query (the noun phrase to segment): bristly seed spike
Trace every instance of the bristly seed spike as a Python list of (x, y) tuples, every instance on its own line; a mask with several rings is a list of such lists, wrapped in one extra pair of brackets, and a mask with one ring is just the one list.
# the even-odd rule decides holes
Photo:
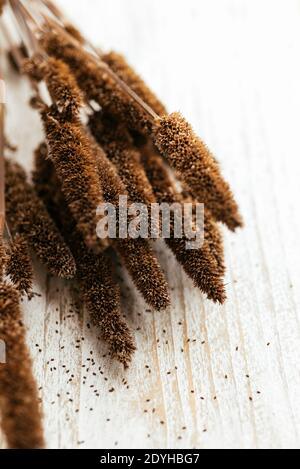
[(5, 163), (6, 171), (6, 196), (7, 218), (12, 234), (22, 234), (28, 244), (35, 252), (43, 264), (46, 265), (50, 273), (61, 278), (73, 278), (76, 272), (76, 267), (74, 259), (46, 209), (43, 203), (27, 180), (26, 174), (20, 165), (11, 161), (6, 159)]
[(32, 292), (33, 282), (33, 269), (31, 261), (30, 255), (27, 244), (23, 236), (17, 234), (13, 239), (9, 246), (8, 251), (8, 258), (6, 272), (17, 289), (22, 295), (28, 295)]
[(8, 283), (0, 282), (0, 339), (6, 344), (6, 365), (0, 365), (0, 402), (1, 420), (2, 428), (6, 437), (9, 449), (42, 449), (45, 445), (42, 427), (42, 417), (38, 400), (38, 393), (32, 370), (30, 355), (26, 345), (25, 336), (25, 330), (20, 309), (18, 292)]
[(239, 210), (229, 186), (224, 180), (220, 173), (220, 169), (214, 158), (206, 146), (195, 134), (192, 128), (182, 116), (178, 113), (174, 113), (161, 118), (157, 119), (153, 134), (155, 144), (159, 151), (167, 160), (174, 169), (179, 172), (183, 179), (190, 189), (192, 194), (200, 203), (204, 203), (211, 212), (217, 221), (223, 222), (232, 230), (242, 226), (242, 221)]
[(76, 224), (63, 197), (58, 179), (51, 161), (45, 158), (46, 147), (43, 143), (36, 152), (35, 161), (34, 181), (36, 189), (44, 201), (50, 212), (56, 214), (56, 220), (76, 259), (77, 271), (77, 278), (83, 299), (90, 313), (94, 326), (99, 328), (102, 338), (108, 343), (112, 356), (121, 362), (126, 368), (129, 364), (135, 349), (134, 341), (131, 332), (121, 314), (120, 309), (120, 290), (113, 278), (111, 261), (108, 256), (102, 253), (97, 255), (87, 248), (80, 233), (76, 228)]

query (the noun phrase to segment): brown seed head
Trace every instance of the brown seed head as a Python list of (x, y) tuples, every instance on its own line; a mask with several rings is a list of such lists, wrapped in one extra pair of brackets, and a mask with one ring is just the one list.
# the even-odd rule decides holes
[(72, 246), (76, 246), (75, 254), (77, 263), (77, 276), (83, 299), (90, 313), (94, 325), (100, 329), (103, 339), (108, 343), (112, 356), (122, 363), (127, 368), (135, 350), (134, 340), (131, 332), (121, 314), (120, 307), (120, 291), (113, 278), (111, 261), (104, 253), (97, 256), (87, 250), (85, 246), (81, 243), (81, 249), (78, 249), (79, 239)]
[(6, 159), (5, 165), (6, 171), (6, 201), (7, 217), (10, 228), (13, 234), (18, 233), (24, 236), (28, 244), (35, 252), (42, 263), (47, 266), (50, 273), (61, 278), (70, 278), (74, 277), (76, 270), (75, 261), (70, 251), (64, 242), (54, 223), (46, 209), (43, 203), (27, 180), (26, 174), (21, 166)]
[[(120, 239), (110, 240), (113, 247), (121, 257), (132, 278), (135, 285), (146, 301), (150, 306), (158, 310), (166, 309), (169, 305), (170, 301), (168, 285), (156, 257), (147, 240), (141, 239)], [(98, 166), (100, 180), (103, 188), (105, 201), (113, 204), (119, 207), (119, 195), (128, 195), (125, 186), (119, 176), (113, 163), (109, 160), (101, 147), (95, 144), (95, 155)]]
[(33, 281), (33, 269), (32, 265), (29, 251), (27, 245), (23, 236), (16, 235), (10, 245), (8, 253), (9, 255), (7, 265), (6, 273), (10, 278), (14, 285), (21, 294), (28, 294), (32, 291)]
[(46, 60), (42, 60), (38, 57), (34, 57), (26, 60), (23, 67), (24, 72), (32, 79), (39, 82), (44, 79), (53, 102), (57, 107), (65, 119), (70, 121), (78, 115), (80, 108), (83, 104), (82, 94), (77, 85), (76, 79), (75, 79), (68, 66), (61, 60), (53, 58), (52, 57)]
[(168, 285), (162, 270), (156, 257), (148, 241), (143, 239), (131, 239), (117, 239), (113, 241), (113, 246), (121, 257), (137, 289), (142, 295), (148, 305), (158, 311), (166, 309), (170, 304), (170, 298)]
[[(166, 239), (166, 243), (174, 254), (177, 260), (183, 267), (188, 276), (193, 280), (195, 284), (207, 297), (215, 302), (224, 303), (226, 297), (224, 285), (214, 256), (211, 249), (210, 242), (206, 239), (204, 244), (200, 249), (194, 250), (186, 250), (187, 237), (180, 239), (174, 237), (174, 225), (171, 226), (171, 239)], [(158, 202), (172, 204), (177, 203), (181, 204), (185, 201), (180, 194), (176, 190), (165, 166), (160, 157), (155, 153), (145, 149), (144, 157), (144, 162), (147, 175), (151, 183)], [(205, 225), (205, 239), (207, 236), (207, 228)]]
[(87, 101), (96, 101), (104, 110), (122, 120), (131, 127), (150, 132), (152, 128), (152, 121), (136, 102), (125, 92), (111, 75), (107, 69), (107, 65), (99, 59), (99, 64), (95, 63), (80, 45), (76, 46), (66, 37), (61, 32), (43, 33), (41, 40), (41, 44), (48, 54), (64, 61), (70, 68), (76, 77), (78, 85), (85, 94)]
[(73, 24), (69, 23), (68, 23), (64, 25), (65, 31), (77, 40), (77, 41), (83, 44), (84, 42), (85, 44), (85, 40), (83, 37), (81, 33)]
[(203, 142), (196, 136), (192, 128), (179, 113), (174, 113), (157, 120), (153, 135), (154, 141), (161, 154), (165, 156), (171, 166), (179, 172), (185, 182), (189, 187), (193, 195), (199, 202), (204, 203), (211, 212), (217, 221), (222, 221), (232, 230), (242, 226), (242, 222), (238, 207), (229, 186), (224, 180), (220, 172), (219, 167), (214, 158)]
[(61, 122), (55, 113), (49, 112), (44, 112), (42, 116), (49, 149), (49, 156), (55, 167), (56, 173), (61, 183), (62, 191), (79, 230), (83, 235), (85, 241), (88, 246), (98, 251), (102, 249), (100, 241), (97, 236), (96, 230), (97, 224), (100, 218), (97, 214), (97, 208), (103, 201), (103, 196), (95, 162), (94, 155), (91, 148), (91, 143), (82, 129), (81, 125), (78, 123)]
[(22, 320), (19, 303), (19, 296), (16, 290), (10, 284), (1, 282), (0, 285), (0, 339), (5, 343), (6, 349), (6, 363), (0, 366), (0, 407), (2, 428), (6, 437), (9, 448), (14, 449), (40, 449), (44, 447), (44, 440), (42, 426), (42, 418), (39, 406), (37, 388), (32, 372), (31, 359), (25, 341), (25, 330), (21, 320)]
[(154, 94), (142, 79), (127, 62), (124, 56), (113, 51), (110, 52), (101, 56), (102, 60), (109, 65), (112, 70), (134, 91), (141, 97), (143, 101), (149, 105), (159, 116), (165, 115), (167, 111), (165, 107), (162, 103)]
[(77, 271), (77, 278), (84, 301), (90, 313), (94, 325), (99, 328), (103, 339), (108, 343), (112, 356), (121, 362), (126, 368), (129, 364), (135, 349), (134, 341), (131, 332), (121, 314), (120, 307), (120, 291), (113, 277), (111, 261), (105, 254), (97, 255), (87, 248), (80, 233), (76, 228), (76, 224), (65, 202), (61, 192), (60, 185), (51, 161), (43, 159), (43, 155), (37, 151), (35, 161), (34, 182), (38, 192), (51, 212), (55, 214), (56, 220), (76, 259)]
[(101, 113), (95, 113), (90, 117), (89, 126), (93, 135), (104, 150), (107, 156), (116, 168), (121, 179), (127, 191), (130, 200), (134, 203), (142, 203), (148, 205), (155, 203), (155, 197), (150, 183), (146, 175), (143, 167), (140, 161), (140, 155), (133, 145), (133, 141), (129, 133), (122, 123), (119, 124), (111, 118), (103, 118)]

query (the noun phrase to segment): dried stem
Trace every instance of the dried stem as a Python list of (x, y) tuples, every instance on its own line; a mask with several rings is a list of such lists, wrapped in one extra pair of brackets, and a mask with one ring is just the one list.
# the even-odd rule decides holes
[[(126, 95), (130, 97), (134, 102), (138, 104), (141, 109), (149, 116), (151, 120), (155, 121), (159, 117), (148, 104), (147, 104), (112, 70), (106, 63), (101, 60), (100, 56), (96, 53), (91, 53), (85, 50), (84, 51), (93, 64), (105, 70), (107, 73)], [(82, 48), (82, 44), (74, 37), (72, 36), (55, 21), (43, 15), (45, 21), (48, 26), (50, 31), (56, 30), (60, 34), (71, 43), (74, 47), (78, 48)]]
[(33, 53), (38, 54), (42, 53), (41, 48), (35, 34), (29, 25), (30, 22), (34, 24), (38, 29), (39, 27), (35, 20), (29, 12), (19, 0), (9, 0), (10, 5), (16, 19), (19, 25), (22, 32), (23, 38), (26, 45), (27, 43), (28, 51), (32, 50)]
[(5, 95), (4, 97), (5, 89), (1, 89), (4, 87), (4, 83), (2, 79), (1, 68), (0, 71), (0, 280), (4, 273), (7, 259), (6, 254), (6, 248), (3, 239), (4, 232), (5, 226), (5, 218), (6, 214), (5, 205), (5, 172), (4, 149), (5, 145), (4, 128), (4, 118), (5, 108), (4, 103)]
[[(0, 239), (4, 233), (5, 219), (5, 174), (4, 153), (4, 145), (5, 147), (4, 138), (4, 104), (0, 102)], [(0, 95), (0, 101), (2, 98)], [(1, 81), (0, 83), (1, 88)], [(0, 94), (1, 96), (1, 89)], [(1, 80), (1, 75), (0, 79)]]
[(19, 71), (22, 69), (22, 66), (24, 58), (18, 45), (15, 44), (8, 29), (5, 24), (3, 19), (1, 17), (0, 28), (9, 46), (11, 55)]

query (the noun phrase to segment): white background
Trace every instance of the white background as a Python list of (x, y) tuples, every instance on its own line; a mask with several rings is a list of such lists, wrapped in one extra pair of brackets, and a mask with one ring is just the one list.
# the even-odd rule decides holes
[[(130, 324), (136, 331), (138, 351), (131, 369), (127, 373), (103, 356), (105, 348), (97, 339), (97, 333), (88, 329), (86, 312), (73, 313), (74, 291), (69, 296), (69, 286), (48, 278), (42, 269), (38, 268), (36, 290), (44, 294), (24, 307), (29, 341), (44, 405), (47, 442), (50, 448), (127, 448), (300, 448), (300, 285), (299, 213), (300, 109), (300, 2), (296, 0), (63, 0), (58, 2), (90, 38), (105, 49), (113, 48), (124, 53), (171, 110), (180, 110), (190, 121), (217, 156), (237, 196), (246, 224), (245, 229), (234, 236), (224, 229), (228, 266), (227, 283), (228, 301), (224, 307), (214, 306), (203, 299), (166, 250), (160, 255), (172, 288), (172, 308), (166, 313), (148, 313), (142, 300), (125, 289), (124, 308)], [(7, 68), (9, 137), (19, 145), (18, 158), (29, 168), (33, 149), (38, 141), (40, 124), (37, 116), (27, 110), (28, 88)], [(97, 365), (87, 373), (91, 349)]]

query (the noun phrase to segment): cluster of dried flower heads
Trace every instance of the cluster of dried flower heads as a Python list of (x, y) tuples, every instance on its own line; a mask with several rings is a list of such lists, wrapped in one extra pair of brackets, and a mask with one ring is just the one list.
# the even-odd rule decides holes
[[(120, 304), (120, 290), (114, 274), (112, 249), (127, 269), (137, 289), (151, 308), (164, 311), (170, 303), (168, 284), (150, 241), (141, 238), (111, 239), (107, 243), (97, 237), (96, 228), (99, 218), (97, 208), (100, 203), (108, 202), (118, 206), (120, 196), (126, 195), (130, 202), (150, 205), (154, 203), (205, 203), (205, 242), (198, 250), (186, 250), (186, 239), (178, 239), (171, 225), (171, 237), (165, 241), (187, 274), (208, 299), (223, 304), (226, 298), (224, 282), (225, 266), (220, 221), (233, 231), (242, 225), (241, 216), (229, 186), (222, 176), (218, 163), (205, 145), (195, 134), (192, 128), (179, 113), (168, 114), (163, 105), (121, 55), (114, 52), (106, 54), (93, 47), (63, 15), (50, 0), (33, 0), (27, 9), (20, 0), (8, 0), (10, 10), (19, 22), (22, 44), (18, 47), (13, 44), (3, 17), (0, 23), (10, 47), (10, 57), (18, 71), (29, 79), (34, 95), (30, 102), (40, 115), (45, 135), (34, 156), (35, 166), (30, 183), (26, 171), (9, 156), (3, 154), (7, 146), (3, 133), (4, 115), (1, 107), (0, 199), (0, 338), (7, 346), (7, 364), (0, 366), (0, 403), (3, 427), (10, 447), (25, 448), (41, 448), (44, 443), (36, 388), (26, 347), (19, 303), (22, 295), (31, 295), (33, 271), (31, 264), (30, 251), (34, 252), (52, 275), (77, 281), (84, 301), (90, 312), (93, 323), (109, 346), (110, 354), (127, 368), (135, 350), (133, 335), (122, 314)], [(0, 0), (1, 14), (5, 2)]]

